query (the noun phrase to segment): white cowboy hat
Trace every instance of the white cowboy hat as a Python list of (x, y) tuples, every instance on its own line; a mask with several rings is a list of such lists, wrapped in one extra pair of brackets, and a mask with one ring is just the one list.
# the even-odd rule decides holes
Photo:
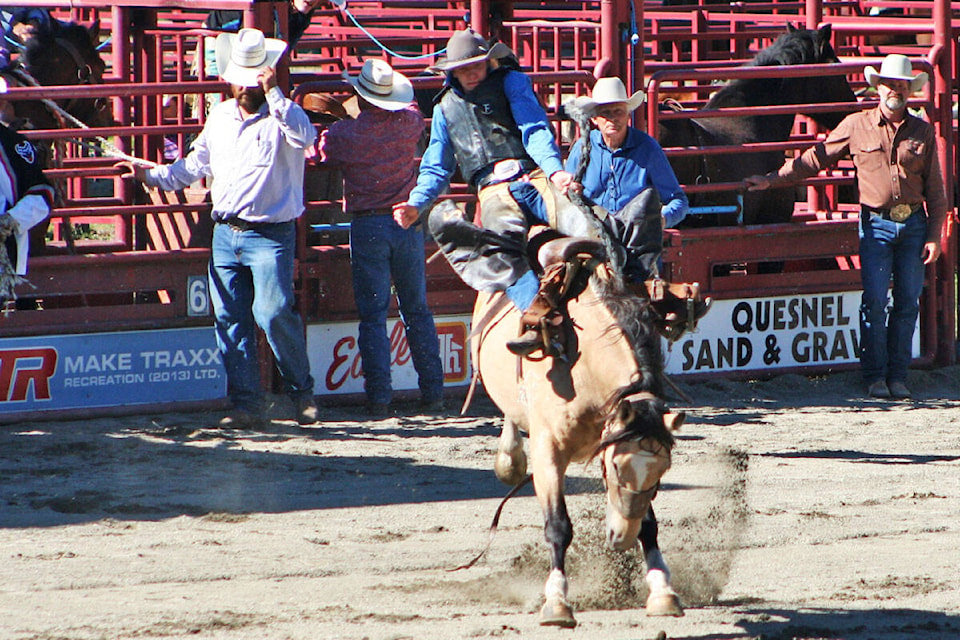
[(255, 87), (259, 84), (256, 77), (263, 68), (275, 67), (287, 46), (285, 42), (279, 39), (265, 38), (263, 33), (257, 29), (245, 28), (236, 33), (221, 33), (216, 38), (216, 63), (221, 77), (232, 85), (247, 87)]
[(605, 77), (597, 80), (592, 91), (590, 98), (583, 101), (583, 108), (590, 117), (594, 114), (598, 106), (606, 104), (625, 103), (628, 111), (632, 113), (637, 108), (645, 102), (645, 93), (639, 91), (628, 97), (626, 89), (622, 81), (616, 77)]
[(455, 32), (449, 39), (446, 45), (446, 56), (429, 69), (439, 71), (450, 71), (483, 60), (503, 58), (513, 54), (512, 50), (506, 45), (500, 42), (496, 42), (491, 46), (480, 34), (470, 29)]
[(412, 84), (403, 74), (394, 71), (390, 65), (381, 59), (368, 59), (364, 63), (360, 74), (354, 78), (344, 71), (344, 76), (350, 83), (361, 97), (378, 107), (390, 111), (397, 111), (406, 107), (412, 102), (414, 95)]
[(899, 54), (890, 54), (884, 58), (879, 73), (873, 66), (867, 66), (864, 71), (865, 78), (869, 85), (876, 88), (882, 79), (905, 80), (910, 82), (910, 93), (919, 91), (929, 81), (927, 72), (921, 72), (914, 76), (912, 70), (912, 64), (906, 56)]

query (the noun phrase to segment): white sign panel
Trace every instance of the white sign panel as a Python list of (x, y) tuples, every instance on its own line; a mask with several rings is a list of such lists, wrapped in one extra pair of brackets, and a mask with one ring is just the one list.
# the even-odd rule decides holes
[[(858, 362), (860, 353), (859, 320), (860, 290), (779, 297), (715, 301), (696, 332), (688, 334), (670, 347), (663, 345), (667, 372), (676, 375), (825, 365)], [(914, 358), (920, 354), (919, 328), (914, 333), (912, 351)]]
[[(307, 341), (311, 372), (316, 381), (315, 394), (320, 395), (363, 393), (362, 367), (358, 343), (358, 322), (353, 322), (313, 324), (307, 326)], [(469, 384), (472, 370), (470, 362), (468, 339), (470, 329), (470, 315), (456, 316), (435, 316), (446, 387)], [(394, 390), (414, 390), (418, 388), (417, 375), (413, 365), (403, 326), (399, 319), (391, 318), (387, 320), (387, 332), (391, 349), (391, 366), (392, 386)]]

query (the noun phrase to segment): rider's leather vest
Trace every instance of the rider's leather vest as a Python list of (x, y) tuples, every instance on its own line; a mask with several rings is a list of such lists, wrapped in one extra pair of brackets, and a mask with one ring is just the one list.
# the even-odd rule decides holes
[(473, 185), (485, 175), (493, 164), (501, 160), (512, 159), (525, 159), (532, 163), (523, 145), (521, 134), (514, 119), (504, 89), (505, 69), (498, 69), (490, 72), (486, 79), (471, 92), (462, 96), (448, 87), (439, 97), (439, 105), (445, 118), (448, 132), (461, 173)]

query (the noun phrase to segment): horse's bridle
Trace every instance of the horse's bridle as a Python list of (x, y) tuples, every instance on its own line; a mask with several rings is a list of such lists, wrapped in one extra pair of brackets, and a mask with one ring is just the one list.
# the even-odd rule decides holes
[[(616, 484), (613, 488), (615, 492), (615, 502), (614, 506), (623, 517), (629, 519), (639, 519), (645, 515), (647, 507), (657, 494), (661, 484), (659, 479), (652, 486), (638, 490), (629, 489), (619, 481), (620, 474), (614, 463), (617, 480)], [(628, 402), (656, 400), (658, 396), (648, 391), (641, 391), (622, 398), (621, 402)], [(669, 448), (662, 443), (654, 440), (654, 447), (639, 447), (655, 457), (668, 457), (664, 452)], [(604, 484), (609, 492), (610, 486), (607, 477), (606, 463), (602, 454), (600, 460)], [(617, 441), (608, 434), (604, 434), (604, 440), (611, 440), (603, 449), (613, 445)], [(646, 439), (651, 439), (647, 436), (639, 435), (634, 440), (639, 443)], [(602, 453), (601, 449), (596, 453)]]
[[(614, 506), (624, 518), (633, 520), (644, 517), (648, 506), (658, 493), (661, 483), (659, 479), (651, 487), (638, 490), (629, 489), (619, 481), (620, 474), (614, 462), (617, 481), (613, 488), (615, 497)], [(605, 459), (601, 456), (601, 469), (605, 487), (609, 491), (610, 485), (606, 471)], [(656, 450), (640, 447), (655, 456), (663, 457), (662, 452), (666, 447), (661, 444)]]

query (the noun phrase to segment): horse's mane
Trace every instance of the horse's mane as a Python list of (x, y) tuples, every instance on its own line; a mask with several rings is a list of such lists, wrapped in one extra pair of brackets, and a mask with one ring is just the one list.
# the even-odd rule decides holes
[(770, 46), (760, 51), (757, 55), (747, 66), (780, 66), (806, 64), (815, 64), (836, 59), (828, 36), (825, 40), (820, 31), (801, 29), (803, 30), (792, 30), (782, 35)]
[[(654, 312), (648, 300), (637, 296), (627, 288), (621, 275), (611, 270), (606, 270), (601, 274), (595, 273), (590, 279), (599, 300), (612, 315), (630, 344), (637, 362), (639, 378), (636, 382), (630, 385), (624, 396), (640, 391), (649, 392), (659, 397), (663, 394), (663, 365), (660, 355), (659, 334), (655, 331)], [(625, 390), (620, 390), (615, 395), (619, 395)]]

